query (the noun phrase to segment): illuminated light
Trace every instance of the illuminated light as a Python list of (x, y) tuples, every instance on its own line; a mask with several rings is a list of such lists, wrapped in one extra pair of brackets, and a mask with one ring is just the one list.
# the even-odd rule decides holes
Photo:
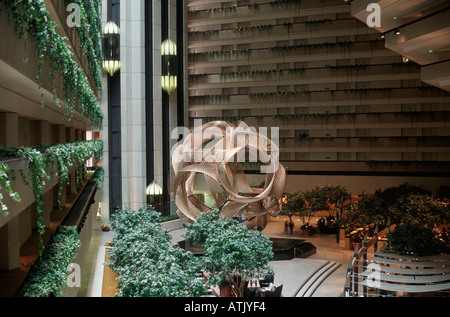
[(400, 30), (398, 29), (396, 29), (395, 32), (396, 35), (400, 35)]
[(160, 185), (155, 182), (157, 181), (153, 181), (146, 189), (146, 195), (151, 196), (163, 195), (162, 194), (163, 191)]
[(103, 69), (111, 76), (113, 76), (115, 72), (119, 70), (121, 66), (121, 62), (120, 61), (108, 60), (104, 60), (103, 63)]
[(161, 80), (162, 88), (169, 96), (177, 87), (176, 64), (177, 47), (175, 43), (169, 39), (166, 39), (161, 45), (162, 67), (162, 73)]
[(102, 66), (105, 71), (111, 76), (120, 69), (121, 65), (120, 58), (120, 28), (115, 22), (109, 21), (105, 26), (103, 30), (103, 39), (104, 37), (103, 46), (104, 44), (103, 51), (104, 53)]

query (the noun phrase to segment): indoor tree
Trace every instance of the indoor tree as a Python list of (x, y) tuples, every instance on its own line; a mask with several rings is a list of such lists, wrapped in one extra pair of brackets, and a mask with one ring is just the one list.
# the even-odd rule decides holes
[(340, 185), (334, 185), (336, 186), (329, 185), (325, 185), (317, 188), (319, 194), (324, 196), (326, 200), (328, 207), (327, 209), (330, 217), (336, 216), (336, 209), (339, 203), (341, 203), (345, 200), (349, 198), (350, 196), (346, 188)]
[(204, 270), (209, 274), (208, 284), (218, 286), (230, 285), (234, 296), (243, 297), (245, 285), (248, 279), (265, 276), (267, 272), (271, 271), (269, 263), (273, 258), (272, 243), (269, 238), (258, 231), (251, 230), (244, 226), (239, 224), (236, 220), (225, 218), (220, 214), (220, 210), (214, 210), (203, 214), (196, 218), (196, 222), (187, 227), (186, 238), (196, 243), (202, 244), (204, 248), (202, 263)]
[(399, 197), (396, 201), (389, 209), (393, 218), (395, 219), (396, 226), (394, 230), (387, 234), (387, 250), (400, 253), (412, 253), (420, 255), (438, 254), (443, 252), (447, 253), (450, 249), (445, 242), (440, 240), (437, 229), (440, 225), (447, 224), (450, 220), (450, 213), (449, 209), (444, 207), (441, 202), (434, 201), (429, 195), (415, 194), (410, 194)]

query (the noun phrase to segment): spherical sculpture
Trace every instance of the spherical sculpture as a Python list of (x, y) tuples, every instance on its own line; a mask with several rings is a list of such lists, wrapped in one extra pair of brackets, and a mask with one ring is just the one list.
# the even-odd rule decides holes
[[(214, 121), (197, 127), (182, 140), (175, 148), (172, 154), (172, 165), (175, 173), (174, 190), (174, 199), (178, 209), (177, 214), (186, 222), (194, 222), (197, 216), (212, 210), (219, 209), (224, 217), (233, 218), (244, 212), (245, 216), (245, 226), (261, 230), (265, 227), (267, 214), (274, 216), (278, 215), (281, 209), (280, 199), (284, 190), (286, 175), (285, 169), (279, 162), (279, 147), (265, 135), (266, 129), (259, 133), (253, 128), (248, 127), (245, 123), (239, 122), (237, 127), (230, 123), (222, 121)], [(248, 183), (243, 167), (244, 162), (252, 162), (260, 164), (261, 174), (266, 174), (263, 188), (251, 187)], [(203, 174), (211, 194), (216, 206), (209, 206), (194, 195), (194, 186), (196, 174)]]

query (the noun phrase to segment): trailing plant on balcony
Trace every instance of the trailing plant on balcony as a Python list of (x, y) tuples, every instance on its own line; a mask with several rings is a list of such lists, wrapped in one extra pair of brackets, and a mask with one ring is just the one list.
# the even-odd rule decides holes
[(230, 95), (228, 94), (219, 94), (217, 95), (203, 95), (189, 96), (189, 97), (192, 101), (207, 102), (207, 101), (212, 102), (216, 102), (229, 101), (230, 97)]
[[(12, 190), (10, 183), (10, 181), (8, 175), (9, 168), (7, 164), (0, 164), (0, 190), (5, 187), (5, 191), (15, 202), (19, 202), (22, 200), (21, 199), (18, 193)], [(8, 207), (3, 203), (3, 199), (4, 199), (3, 195), (0, 191), (0, 212), (3, 216), (7, 217), (8, 215)]]
[(209, 30), (191, 31), (188, 32), (188, 35), (191, 36), (201, 35), (204, 36), (209, 36), (218, 34), (221, 31), (217, 29), (211, 29)]
[(5, 8), (8, 18), (14, 22), (16, 31), (19, 36), (26, 36), (34, 42), (34, 46), (37, 50), (39, 59), (36, 80), (41, 91), (42, 107), (44, 91), (41, 85), (40, 77), (43, 71), (44, 60), (49, 61), (51, 70), (50, 73), (50, 81), (55, 102), (60, 106), (58, 98), (55, 94), (56, 90), (56, 74), (62, 75), (63, 91), (63, 100), (65, 104), (65, 115), (70, 116), (74, 109), (79, 105), (82, 115), (89, 117), (94, 126), (100, 127), (103, 119), (103, 114), (99, 106), (95, 95), (91, 88), (87, 78), (84, 72), (77, 62), (73, 54), (67, 46), (66, 39), (58, 34), (56, 28), (56, 23), (50, 19), (50, 15), (43, 1), (12, 1), (0, 0), (1, 8)]
[(288, 45), (271, 47), (270, 50), (274, 52), (281, 52), (292, 51), (300, 49), (308, 50), (311, 53), (313, 49), (332, 48), (338, 47), (343, 48), (347, 48), (351, 47), (354, 43), (355, 42), (347, 41), (339, 41), (337, 42), (328, 42), (309, 44)]
[(102, 74), (100, 66), (103, 59), (101, 38), (102, 30), (102, 24), (99, 15), (99, 1), (87, 0), (63, 0), (66, 5), (73, 3), (77, 4), (80, 8), (80, 24), (77, 28), (81, 43), (81, 47), (88, 60), (89, 73), (93, 76), (96, 87), (101, 90), (103, 85), (102, 80)]
[(44, 149), (45, 153), (54, 154), (50, 157), (54, 162), (56, 161), (58, 168), (58, 172), (57, 174), (59, 178), (57, 196), (58, 203), (60, 204), (60, 198), (64, 182), (69, 182), (69, 174), (68, 174), (70, 167), (75, 166), (76, 170), (76, 180), (77, 188), (81, 187), (84, 172), (85, 162), (87, 159), (92, 157), (94, 160), (94, 164), (97, 164), (100, 160), (103, 153), (103, 142), (101, 141), (91, 140), (93, 141), (82, 141), (70, 143), (52, 145)]
[(277, 0), (275, 1), (270, 1), (270, 5), (273, 7), (286, 6), (286, 7), (292, 4), (298, 5), (302, 3), (300, 2), (303, 0)]
[(304, 23), (307, 25), (312, 26), (323, 25), (329, 23), (333, 22), (332, 21), (331, 19), (322, 19), (320, 20), (315, 20), (305, 21)]
[(69, 274), (68, 267), (74, 260), (77, 256), (77, 250), (82, 245), (76, 227), (66, 226), (59, 226), (53, 235), (38, 259), (31, 267), (29, 272), (23, 284), (16, 295), (19, 297), (62, 297), (64, 290), (67, 286), (67, 281)]
[(289, 97), (303, 95), (309, 95), (311, 91), (305, 90), (301, 90), (303, 91), (282, 91), (268, 92), (254, 93), (250, 93), (248, 94), (249, 98), (260, 99), (264, 99), (278, 97)]
[(97, 168), (96, 172), (94, 173), (90, 179), (91, 181), (95, 182), (98, 189), (100, 189), (103, 187), (104, 177), (104, 173), (105, 173), (103, 168)]
[(227, 6), (211, 8), (206, 9), (206, 11), (207, 13), (222, 14), (226, 13), (235, 12), (237, 11), (237, 6), (233, 5), (234, 6)]
[(190, 56), (195, 57), (210, 56), (208, 57), (225, 56), (231, 56), (248, 55), (250, 54), (252, 50), (250, 49), (230, 49), (228, 50), (221, 50), (202, 52), (194, 52), (187, 54)]
[(248, 4), (248, 9), (251, 10), (255, 11), (255, 12), (259, 11), (260, 7), (260, 4), (258, 3), (252, 3)]
[(235, 32), (239, 32), (240, 33), (250, 31), (258, 31), (258, 32), (262, 31), (266, 31), (272, 29), (273, 25), (269, 24), (265, 24), (265, 25), (252, 26), (234, 27), (231, 29)]
[(25, 171), (20, 170), (20, 175), (25, 185), (30, 187), (33, 193), (36, 203), (37, 229), (39, 234), (39, 243), (41, 253), (43, 249), (43, 243), (42, 236), (45, 232), (45, 228), (43, 214), (43, 189), (47, 181), (52, 179), (48, 172), (48, 168), (57, 163), (58, 189), (58, 193), (57, 197), (58, 201), (61, 194), (64, 181), (67, 181), (69, 177), (68, 173), (70, 166), (76, 166), (78, 187), (81, 183), (85, 160), (92, 158), (98, 163), (103, 153), (103, 141), (90, 140), (92, 141), (82, 141), (71, 143), (52, 145), (46, 147), (28, 148), (4, 148), (0, 146), (0, 156), (5, 157), (14, 157), (26, 159), (28, 164), (27, 175), (25, 175)]

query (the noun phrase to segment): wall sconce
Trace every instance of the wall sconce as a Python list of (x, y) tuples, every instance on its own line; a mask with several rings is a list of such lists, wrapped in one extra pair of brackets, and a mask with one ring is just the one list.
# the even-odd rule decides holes
[(116, 24), (110, 20), (105, 26), (103, 30), (104, 37), (103, 40), (104, 48), (103, 69), (108, 72), (110, 76), (113, 76), (115, 72), (119, 70), (121, 66), (120, 57), (120, 27)]
[(177, 48), (175, 43), (169, 39), (166, 39), (161, 45), (162, 67), (162, 88), (168, 95), (177, 88), (176, 64), (176, 60)]

